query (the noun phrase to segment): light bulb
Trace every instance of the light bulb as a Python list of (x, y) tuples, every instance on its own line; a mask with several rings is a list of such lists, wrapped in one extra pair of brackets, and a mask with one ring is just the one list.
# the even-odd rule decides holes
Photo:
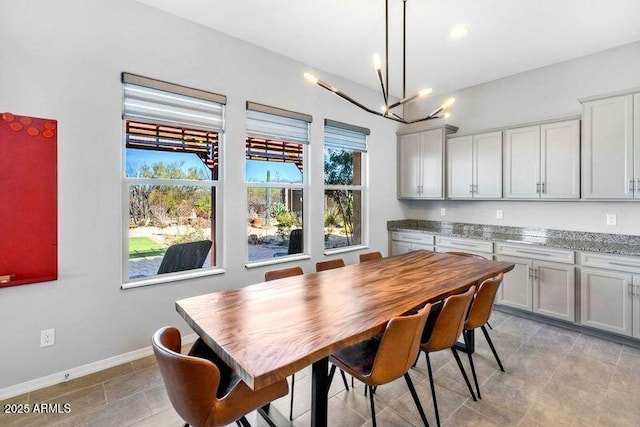
[(451, 116), (452, 115), (448, 112), (446, 112), (443, 117), (446, 119), (449, 119)]
[(442, 104), (442, 108), (445, 109), (446, 109), (452, 106), (455, 102), (455, 98), (451, 97), (449, 97), (449, 98), (445, 100), (446, 101)]
[(376, 52), (373, 56), (374, 67), (376, 71), (378, 71), (382, 69), (381, 59), (379, 54), (377, 53)]
[(304, 78), (311, 82), (311, 83), (316, 84), (318, 83), (318, 78), (309, 73), (304, 73)]
[(468, 26), (464, 25), (458, 25), (454, 27), (453, 27), (450, 33), (450, 37), (454, 39), (458, 39), (463, 37), (467, 35), (470, 31)]
[(424, 97), (430, 95), (432, 92), (432, 88), (425, 88), (427, 89), (420, 90), (418, 93), (418, 97)]
[(380, 107), (381, 112), (386, 114), (388, 111), (388, 106), (384, 105)]

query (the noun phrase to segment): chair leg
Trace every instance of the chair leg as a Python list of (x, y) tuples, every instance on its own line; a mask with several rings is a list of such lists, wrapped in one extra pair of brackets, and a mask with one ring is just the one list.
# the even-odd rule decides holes
[(292, 420), (293, 420), (293, 416), (294, 398), (295, 378), (295, 374), (292, 374), (291, 390), (290, 403), (290, 410), (289, 419)]
[(486, 321), (487, 327), (488, 325), (490, 329), (493, 330), (493, 328), (488, 321), (487, 323)]
[(370, 403), (372, 420), (372, 427), (376, 427), (375, 407), (374, 402), (374, 396), (373, 390), (371, 386), (365, 386), (370, 389), (369, 392)]
[(425, 427), (429, 427), (429, 424), (415, 389), (411, 379), (408, 373), (405, 373), (404, 376), (406, 382), (412, 396)]
[(428, 371), (433, 402), (435, 414), (436, 418), (437, 426), (440, 427), (439, 411), (438, 410), (436, 395), (432, 370), (428, 353), (425, 352), (425, 356), (427, 364)]
[(453, 346), (451, 349), (453, 353), (455, 359), (461, 372), (466, 383), (469, 391), (474, 401), (477, 401), (477, 399), (471, 385), (465, 370), (462, 364), (457, 351)]
[(349, 389), (349, 387), (347, 379), (344, 371), (342, 370), (340, 370), (340, 371), (343, 381), (346, 391), (350, 390)]
[(468, 357), (475, 385), (478, 399), (482, 399), (480, 391), (476, 373), (474, 364), (473, 360), (473, 356), (469, 348), (468, 339), (468, 332), (470, 331), (463, 331), (463, 337), (465, 345), (466, 350)]
[(239, 426), (244, 427), (251, 427), (251, 425), (246, 418), (246, 417), (242, 416), (237, 422)]
[(505, 372), (504, 368), (496, 351), (491, 339), (485, 326), (483, 325), (481, 328), (486, 339), (495, 358), (502, 372)]
[(352, 375), (351, 380), (351, 387), (354, 388), (354, 378)]
[(335, 365), (331, 365), (331, 366), (328, 377), (327, 388), (327, 394), (331, 386), (334, 375), (336, 370), (336, 366)]

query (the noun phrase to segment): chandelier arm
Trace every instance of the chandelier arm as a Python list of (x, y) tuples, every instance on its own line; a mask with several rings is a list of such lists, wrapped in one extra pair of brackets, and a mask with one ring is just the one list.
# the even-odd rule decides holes
[(409, 97), (403, 98), (403, 99), (392, 104), (387, 108), (392, 109), (399, 106), (413, 101), (419, 97), (421, 95), (417, 93)]
[(406, 120), (397, 118), (390, 116), (384, 114), (375, 110), (369, 108), (355, 100), (345, 93), (336, 88), (329, 85), (322, 80), (318, 80), (316, 84), (324, 89), (333, 93), (343, 99), (372, 114), (373, 114), (406, 124)]
[(407, 0), (403, 0), (403, 91), (402, 99), (406, 98), (406, 4)]
[(388, 25), (389, 19), (389, 8), (388, 1), (390, 0), (385, 0), (385, 55), (386, 65), (385, 69), (386, 85), (385, 99), (389, 99), (389, 23)]
[(385, 86), (383, 80), (382, 70), (381, 69), (377, 69), (376, 71), (381, 88), (384, 101), (384, 105), (387, 106), (388, 104), (388, 100), (387, 95), (385, 91)]
[(429, 116), (419, 119), (408, 121), (406, 121), (406, 124), (410, 124), (417, 123), (425, 121), (437, 119), (441, 118), (442, 117), (429, 115)]

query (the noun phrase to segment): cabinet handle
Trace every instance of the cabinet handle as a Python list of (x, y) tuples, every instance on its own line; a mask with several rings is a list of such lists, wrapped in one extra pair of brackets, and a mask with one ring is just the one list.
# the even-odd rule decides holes
[(533, 270), (532, 268), (528, 266), (527, 269), (528, 267), (528, 277), (531, 279), (533, 279)]
[(636, 191), (635, 190), (634, 180), (629, 180), (629, 191), (634, 192), (632, 191)]
[(635, 268), (639, 268), (640, 266), (637, 265), (620, 262), (610, 261), (609, 264), (619, 266)]
[(541, 192), (544, 193), (546, 193), (546, 182), (542, 182), (542, 188)]
[(636, 184), (635, 189), (636, 191), (640, 191), (640, 178), (637, 178), (636, 180)]
[(635, 295), (634, 292), (634, 285), (630, 283), (628, 285), (628, 295), (632, 297)]
[(539, 272), (537, 268), (535, 268), (533, 269), (534, 273), (534, 279), (539, 279)]
[(474, 193), (476, 193), (477, 195), (478, 191), (478, 185), (476, 184), (472, 187), (474, 187)]
[(459, 242), (451, 241), (453, 242), (449, 242), (453, 245), (463, 246), (468, 247), (476, 247), (476, 244), (470, 243)]
[(473, 186), (471, 183), (469, 186), (469, 193), (473, 194)]
[(541, 185), (540, 182), (537, 182), (536, 185), (536, 193), (540, 193), (540, 189)]

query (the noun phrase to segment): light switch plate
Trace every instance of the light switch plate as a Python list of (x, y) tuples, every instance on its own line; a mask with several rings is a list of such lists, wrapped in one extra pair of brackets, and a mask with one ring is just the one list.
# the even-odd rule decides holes
[(607, 214), (606, 217), (606, 225), (610, 226), (614, 226), (617, 225), (617, 215), (615, 214)]
[(503, 219), (503, 211), (504, 210), (498, 209), (496, 211), (496, 218), (499, 219)]
[(446, 216), (446, 208), (441, 208), (441, 212), (440, 210), (441, 216)]

